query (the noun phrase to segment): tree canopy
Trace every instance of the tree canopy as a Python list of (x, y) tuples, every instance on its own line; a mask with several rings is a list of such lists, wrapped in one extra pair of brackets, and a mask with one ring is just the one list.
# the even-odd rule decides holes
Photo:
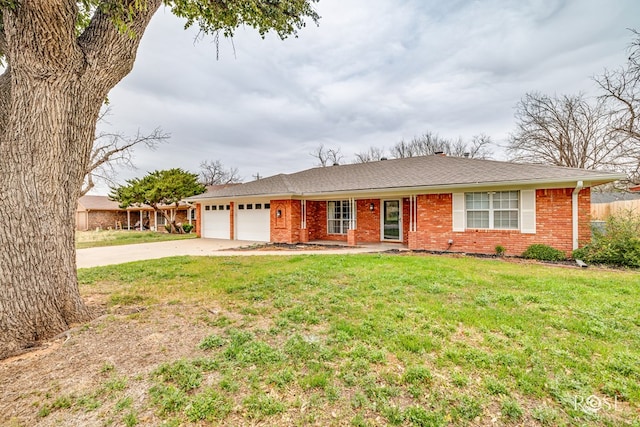
[(168, 170), (154, 171), (141, 178), (127, 179), (126, 184), (112, 189), (109, 195), (110, 199), (119, 202), (121, 208), (146, 205), (151, 206), (154, 210), (163, 214), (171, 226), (171, 231), (180, 231), (175, 222), (175, 212), (167, 213), (161, 208), (173, 205), (177, 208), (180, 201), (187, 197), (203, 193), (206, 189), (204, 185), (198, 182), (198, 175), (183, 170), (178, 168)]
[[(213, 35), (216, 42), (220, 36), (232, 36), (238, 27), (254, 27), (263, 38), (270, 30), (282, 38), (293, 35), (309, 21), (316, 22), (319, 18), (313, 7), (316, 0), (0, 0), (0, 58), (6, 66), (0, 78), (0, 198), (0, 212), (4, 225), (0, 233), (0, 299), (0, 359), (43, 339), (54, 336), (75, 323), (90, 320), (92, 313), (80, 296), (77, 283), (74, 238), (75, 206), (87, 171), (90, 167), (97, 120), (102, 106), (111, 89), (132, 71), (141, 40), (152, 17), (162, 5), (186, 21), (185, 27), (197, 26), (202, 34)], [(164, 195), (159, 200), (170, 202), (179, 196)]]

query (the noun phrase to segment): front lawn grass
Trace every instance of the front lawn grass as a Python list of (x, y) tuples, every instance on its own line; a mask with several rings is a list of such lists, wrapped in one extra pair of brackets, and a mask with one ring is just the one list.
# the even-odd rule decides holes
[(147, 243), (174, 240), (191, 239), (197, 237), (195, 233), (189, 234), (173, 234), (160, 232), (146, 231), (122, 230), (102, 230), (98, 231), (76, 231), (76, 249), (81, 249), (85, 248), (109, 246), (125, 245), (141, 243)]
[[(146, 305), (150, 311), (175, 305), (200, 307), (194, 321), (210, 328), (188, 357), (163, 363), (147, 376), (150, 384), (143, 402), (136, 398), (130, 413), (149, 411), (169, 425), (198, 425), (202, 422), (242, 424), (293, 425), (401, 425), (434, 426), (498, 425), (603, 426), (640, 425), (640, 275), (636, 272), (586, 270), (461, 257), (372, 255), (296, 255), (285, 257), (182, 257), (78, 270), (82, 292), (109, 292), (109, 305)], [(207, 309), (212, 304), (223, 308), (220, 312)]]

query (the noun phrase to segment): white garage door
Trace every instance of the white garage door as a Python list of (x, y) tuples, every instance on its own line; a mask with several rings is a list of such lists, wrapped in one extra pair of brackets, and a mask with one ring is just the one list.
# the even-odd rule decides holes
[(262, 241), (266, 242), (270, 241), (270, 215), (269, 202), (258, 202), (240, 203), (237, 204), (236, 217), (236, 239), (241, 240)]
[(202, 216), (203, 221), (202, 228), (203, 238), (209, 238), (230, 239), (230, 211), (226, 209), (226, 205), (206, 205), (203, 207)]

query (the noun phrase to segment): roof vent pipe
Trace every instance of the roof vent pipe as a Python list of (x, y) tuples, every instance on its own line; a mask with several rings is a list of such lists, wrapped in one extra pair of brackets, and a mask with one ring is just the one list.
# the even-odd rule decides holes
[(333, 165), (334, 166), (339, 166), (339, 163), (338, 162), (334, 162)]
[(380, 161), (384, 161), (387, 160), (387, 157), (382, 157), (381, 156)]

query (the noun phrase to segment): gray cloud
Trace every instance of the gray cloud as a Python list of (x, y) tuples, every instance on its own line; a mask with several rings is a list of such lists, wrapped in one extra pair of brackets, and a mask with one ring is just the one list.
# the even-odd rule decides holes
[(309, 24), (297, 37), (282, 41), (270, 34), (263, 40), (250, 29), (240, 29), (232, 41), (220, 40), (220, 59), (216, 60), (216, 47), (210, 37), (194, 43), (197, 30), (183, 30), (181, 21), (162, 9), (154, 18), (143, 40), (134, 69), (110, 94), (114, 114), (109, 119), (112, 128), (127, 132), (144, 131), (160, 126), (173, 135), (170, 143), (153, 152), (141, 149), (135, 154), (139, 171), (122, 171), (122, 180), (155, 169), (179, 167), (196, 171), (201, 160), (220, 159), (226, 166), (237, 167), (246, 179), (259, 172), (262, 176), (305, 169), (314, 165), (309, 152), (320, 143), (341, 148), (346, 157), (372, 146), (387, 146), (429, 130), (450, 137), (468, 137), (484, 131), (501, 144), (513, 127), (513, 107), (526, 92), (535, 90), (552, 93), (596, 92), (590, 77), (601, 72), (603, 68), (622, 65), (631, 35), (625, 28), (635, 27), (640, 5), (636, 0), (622, 0), (605, 4), (599, 0), (464, 1), (321, 0), (317, 8), (322, 17), (319, 27)]

